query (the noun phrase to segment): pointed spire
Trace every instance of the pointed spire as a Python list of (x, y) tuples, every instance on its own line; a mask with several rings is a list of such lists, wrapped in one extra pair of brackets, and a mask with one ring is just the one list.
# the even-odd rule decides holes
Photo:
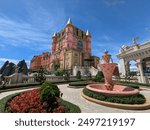
[(52, 37), (56, 37), (56, 32), (55, 32)]
[(67, 24), (68, 26), (68, 24), (72, 24), (71, 18), (69, 18)]
[(86, 34), (86, 36), (90, 36), (90, 33), (87, 29)]

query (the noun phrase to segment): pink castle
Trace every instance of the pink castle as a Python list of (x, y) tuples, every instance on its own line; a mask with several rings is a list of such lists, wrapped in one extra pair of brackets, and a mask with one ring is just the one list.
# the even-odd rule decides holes
[(73, 66), (87, 66), (85, 65), (96, 67), (99, 62), (99, 58), (91, 55), (91, 36), (89, 31), (88, 30), (85, 32), (78, 28), (74, 26), (70, 18), (69, 19), (65, 27), (60, 32), (56, 33), (52, 36), (52, 52), (47, 52), (40, 55), (34, 56), (31, 61), (30, 65), (30, 69), (34, 71), (36, 71), (41, 67), (47, 70), (54, 70), (54, 65), (57, 64), (59, 65), (59, 69), (64, 70), (72, 70)]

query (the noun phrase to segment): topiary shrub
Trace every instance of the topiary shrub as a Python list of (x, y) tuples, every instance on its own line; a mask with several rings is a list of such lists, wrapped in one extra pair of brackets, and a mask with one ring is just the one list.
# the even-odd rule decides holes
[[(50, 109), (48, 111), (52, 112), (55, 108), (58, 108), (59, 104), (60, 92), (59, 87), (58, 89), (57, 85), (55, 85), (49, 82), (44, 82), (46, 83), (43, 83), (41, 88), (40, 91), (41, 102), (47, 102), (49, 107), (48, 109)], [(57, 111), (59, 109), (55, 110)]]
[(44, 84), (43, 82), (41, 89), (40, 88), (41, 100), (42, 102), (46, 102), (51, 103), (56, 101), (57, 99), (57, 97), (58, 99), (60, 95), (60, 91), (58, 87), (56, 86), (58, 85), (55, 85), (49, 82), (45, 82)]
[(44, 82), (46, 79), (44, 72), (44, 70), (45, 69), (41, 68), (40, 69), (38, 72), (37, 76), (35, 78), (36, 81), (42, 83), (40, 84), (44, 83)]
[(81, 72), (79, 71), (77, 71), (76, 77), (77, 79), (81, 79)]
[(68, 71), (66, 71), (64, 77), (65, 80), (68, 81), (70, 80), (70, 75)]
[(102, 72), (103, 71), (98, 71), (98, 72), (95, 77), (95, 81), (98, 82), (103, 82), (104, 80), (104, 76)]

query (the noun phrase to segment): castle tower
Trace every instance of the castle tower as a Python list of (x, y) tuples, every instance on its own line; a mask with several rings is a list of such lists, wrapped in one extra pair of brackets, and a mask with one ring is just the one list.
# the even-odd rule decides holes
[(65, 46), (68, 48), (72, 48), (73, 46), (73, 33), (74, 25), (72, 23), (71, 19), (69, 18), (65, 28), (65, 32), (67, 36), (67, 41)]
[(86, 36), (86, 49), (88, 53), (91, 53), (91, 35), (89, 31), (87, 29)]

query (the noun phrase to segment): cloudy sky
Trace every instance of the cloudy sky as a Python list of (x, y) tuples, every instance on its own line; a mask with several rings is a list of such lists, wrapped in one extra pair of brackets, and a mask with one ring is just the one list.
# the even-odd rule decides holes
[(120, 47), (125, 44), (130, 46), (132, 37), (138, 36), (139, 38), (138, 42), (141, 43), (149, 39), (150, 39), (150, 16), (149, 12), (150, 2), (149, 0), (0, 0), (0, 67), (7, 60), (17, 63), (20, 60), (25, 59), (29, 66), (30, 59), (34, 56), (46, 51), (51, 51), (51, 38), (53, 33), (61, 30), (65, 25), (69, 17), (71, 18), (74, 25), (81, 29), (85, 31), (88, 29), (91, 33), (92, 37), (92, 51), (93, 55), (102, 56), (103, 50), (108, 50), (113, 56), (114, 61), (119, 62), (115, 56), (119, 51)]

